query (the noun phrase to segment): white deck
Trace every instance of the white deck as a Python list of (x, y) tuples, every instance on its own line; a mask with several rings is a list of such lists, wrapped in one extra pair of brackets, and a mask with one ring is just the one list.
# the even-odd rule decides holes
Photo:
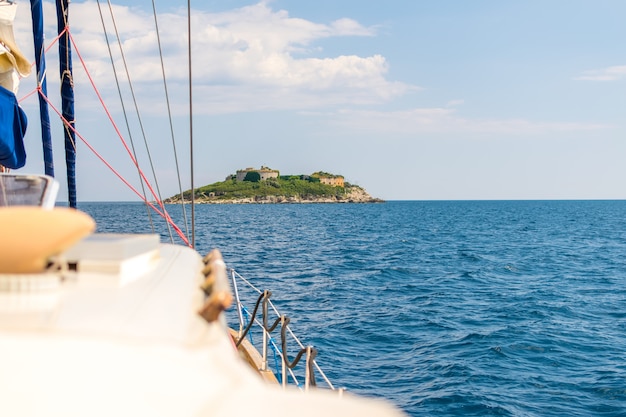
[(151, 416), (231, 416), (235, 415), (300, 416), (338, 415), (385, 416), (398, 415), (396, 411), (383, 404), (369, 400), (340, 399), (335, 393), (325, 392), (301, 393), (268, 386), (240, 360), (222, 323), (207, 324), (197, 313), (204, 300), (198, 284), (202, 281), (200, 256), (188, 248), (170, 245), (160, 245), (160, 258), (146, 274), (123, 286), (113, 277), (84, 274), (63, 282), (58, 290), (33, 295), (0, 293), (0, 416)]
[[(183, 246), (161, 245), (160, 258), (135, 280), (125, 285), (120, 284), (117, 275), (89, 273), (75, 275), (61, 284), (58, 290), (44, 291), (37, 293), (0, 293), (0, 304), (17, 306), (0, 313), (0, 330), (13, 328), (45, 330), (47, 334), (53, 333), (74, 334), (86, 336), (96, 335), (100, 337), (125, 338), (158, 342), (185, 343), (195, 326), (206, 327), (201, 319), (193, 313), (202, 307), (203, 296), (199, 288), (202, 278), (200, 272), (202, 264), (199, 254)], [(37, 299), (46, 299), (41, 304)], [(29, 305), (22, 308), (18, 305)]]

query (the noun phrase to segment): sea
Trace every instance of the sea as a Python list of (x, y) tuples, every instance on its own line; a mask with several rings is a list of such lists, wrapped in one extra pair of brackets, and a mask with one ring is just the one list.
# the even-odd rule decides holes
[[(301, 204), (199, 205), (195, 207), (196, 248), (203, 254), (218, 247), (228, 265), (259, 288), (272, 290), (272, 301), (291, 318), (291, 327), (301, 340), (317, 348), (317, 361), (333, 384), (359, 395), (386, 399), (411, 416), (626, 416), (626, 201), (392, 201), (374, 204)], [(100, 232), (152, 232), (145, 206), (139, 203), (83, 203), (78, 207), (95, 217)], [(168, 206), (169, 212), (184, 231), (184, 215), (181, 206)], [(161, 221), (153, 220), (165, 243), (171, 239)]]

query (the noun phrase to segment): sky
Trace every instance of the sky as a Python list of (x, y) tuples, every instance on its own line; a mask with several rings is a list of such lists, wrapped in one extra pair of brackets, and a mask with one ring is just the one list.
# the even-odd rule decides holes
[[(309, 174), (319, 170), (343, 175), (347, 182), (362, 186), (373, 196), (387, 200), (562, 199), (626, 199), (626, 45), (626, 2), (619, 0), (427, 0), (358, 0), (192, 1), (192, 119), (189, 104), (187, 24), (186, 2), (155, 0), (159, 33), (157, 38), (152, 2), (144, 0), (111, 3), (127, 67), (125, 71), (110, 17), (105, 19), (121, 92), (117, 88), (96, 2), (74, 0), (70, 7), (70, 27), (80, 58), (74, 54), (77, 129), (84, 139), (77, 142), (78, 199), (84, 201), (138, 201), (138, 197), (88, 148), (92, 147), (140, 192), (137, 170), (92, 90), (82, 60), (127, 144), (157, 192), (164, 198), (191, 187), (190, 120), (193, 124), (193, 167), (195, 187), (219, 181), (241, 168), (267, 166), (286, 174)], [(26, 139), (27, 165), (18, 172), (43, 173), (43, 166), (36, 96), (27, 96), (37, 84), (34, 73), (22, 80), (18, 97), (30, 120)], [(21, 0), (13, 28), (23, 53), (34, 62), (29, 3)], [(53, 120), (56, 176), (61, 183), (60, 200), (67, 198), (62, 131), (58, 117)], [(47, 56), (49, 96), (58, 103), (56, 44)], [(46, 3), (46, 43), (54, 42), (56, 26), (52, 3)], [(162, 71), (166, 74), (172, 124), (169, 120)], [(110, 16), (108, 3), (100, 2), (104, 16)], [(163, 52), (163, 69), (158, 55), (158, 38)]]

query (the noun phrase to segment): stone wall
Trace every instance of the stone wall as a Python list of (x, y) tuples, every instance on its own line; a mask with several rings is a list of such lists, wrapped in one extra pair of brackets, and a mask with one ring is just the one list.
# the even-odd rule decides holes
[(241, 170), (236, 171), (236, 180), (240, 182), (244, 180), (246, 176), (249, 172), (257, 172), (260, 176), (261, 182), (271, 178), (278, 178), (279, 174), (279, 171), (270, 169), (266, 167), (261, 167), (261, 169), (248, 168)]

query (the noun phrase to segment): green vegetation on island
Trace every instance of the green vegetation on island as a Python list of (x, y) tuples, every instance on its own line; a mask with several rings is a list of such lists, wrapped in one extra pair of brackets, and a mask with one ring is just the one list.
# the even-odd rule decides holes
[[(320, 172), (309, 175), (294, 175), (280, 176), (277, 171), (262, 167), (261, 170), (248, 169), (238, 171), (236, 175), (231, 175), (224, 181), (211, 184), (200, 187), (195, 190), (195, 200), (201, 203), (270, 203), (325, 202), (378, 202), (383, 201), (371, 197), (361, 187), (344, 182), (342, 176)], [(167, 198), (166, 203), (180, 202), (180, 195)], [(182, 194), (185, 201), (191, 201), (191, 191), (187, 190)]]

